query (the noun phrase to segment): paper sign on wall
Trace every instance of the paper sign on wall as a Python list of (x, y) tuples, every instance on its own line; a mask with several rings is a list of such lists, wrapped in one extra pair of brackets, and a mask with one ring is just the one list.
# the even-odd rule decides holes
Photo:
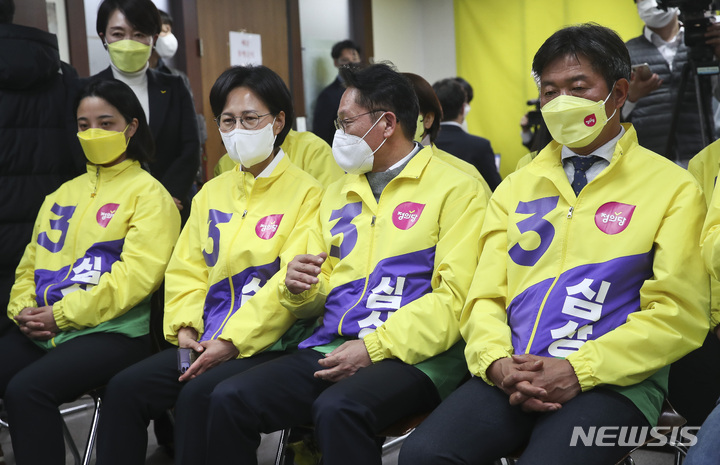
[(230, 53), (230, 62), (231, 66), (262, 65), (261, 38), (259, 34), (255, 34), (243, 32), (231, 32), (229, 33)]

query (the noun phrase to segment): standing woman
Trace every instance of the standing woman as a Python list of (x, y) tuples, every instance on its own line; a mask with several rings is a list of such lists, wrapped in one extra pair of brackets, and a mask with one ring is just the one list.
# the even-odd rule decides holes
[(65, 459), (60, 404), (72, 401), (87, 391), (105, 384), (114, 374), (148, 355), (149, 296), (159, 285), (179, 232), (179, 215), (171, 197), (161, 184), (141, 168), (140, 163), (150, 160), (153, 144), (141, 106), (130, 89), (119, 81), (96, 81), (83, 89), (75, 105), (80, 141), (88, 161), (87, 173), (67, 182), (47, 197), (37, 217), (31, 242), (26, 249), (16, 273), (16, 280), (11, 292), (8, 315), (18, 325), (0, 340), (0, 351), (6, 355), (0, 365), (0, 392), (7, 410), (13, 449), (18, 464), (61, 464)]
[(415, 141), (423, 145), (432, 147), (434, 156), (456, 168), (480, 180), (489, 199), (492, 192), (487, 183), (475, 166), (453, 155), (438, 148), (435, 142), (439, 132), (442, 119), (442, 106), (431, 85), (422, 77), (416, 74), (406, 72), (402, 74), (410, 81), (418, 99), (420, 110), (415, 137)]
[(96, 25), (97, 32), (110, 56), (111, 66), (89, 79), (117, 79), (129, 85), (140, 102), (145, 113), (156, 147), (155, 160), (149, 164), (150, 171), (172, 195), (184, 221), (189, 214), (189, 192), (199, 167), (200, 147), (196, 116), (191, 94), (179, 76), (165, 74), (149, 68), (148, 61), (162, 27), (159, 12), (151, 0), (104, 0), (99, 6)]
[[(278, 287), (284, 278), (286, 265), (298, 254), (306, 253), (308, 232), (317, 226), (317, 212), (323, 189), (316, 180), (289, 161), (281, 146), (292, 125), (294, 114), (290, 92), (280, 77), (266, 66), (229, 68), (217, 79), (210, 92), (210, 102), (222, 139), (235, 167), (206, 183), (193, 199), (190, 218), (183, 229), (165, 275), (165, 304), (164, 325), (165, 339), (179, 347), (167, 349), (119, 373), (107, 386), (98, 433), (97, 465), (143, 463), (146, 455), (148, 423), (174, 406), (176, 463), (192, 465), (204, 463), (206, 446), (206, 419), (210, 394), (218, 383), (249, 368), (282, 355), (310, 334), (309, 330), (279, 303)], [(178, 368), (178, 353), (183, 349), (191, 351), (198, 357), (183, 374)]]

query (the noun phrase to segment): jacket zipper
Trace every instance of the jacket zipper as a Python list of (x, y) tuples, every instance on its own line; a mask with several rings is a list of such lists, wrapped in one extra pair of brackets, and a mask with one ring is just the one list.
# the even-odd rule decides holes
[(544, 296), (534, 324), (533, 329), (524, 353), (529, 354), (538, 327), (540, 319), (545, 307), (547, 300), (554, 289), (564, 269), (567, 253), (567, 240), (568, 232), (574, 211), (575, 206), (569, 206), (566, 220), (563, 225), (563, 230), (561, 260), (559, 270), (550, 287)]
[[(83, 220), (88, 210), (93, 203), (96, 196), (98, 190), (99, 180), (99, 165), (96, 168), (96, 177), (94, 189), (90, 196), (93, 200), (87, 204), (81, 215), (77, 224), (82, 226)], [(52, 284), (48, 286), (45, 290), (44, 295), (44, 302), (46, 306), (49, 305), (47, 299), (48, 293), (52, 287), (67, 280), (73, 271), (73, 267), (74, 263), (71, 263), (69, 267), (67, 275), (58, 283)], [(73, 243), (73, 248), (71, 256), (74, 258), (77, 247), (78, 235), (75, 235), (75, 239)], [(49, 341), (53, 347), (56, 347), (55, 340), (55, 336)]]
[[(340, 319), (337, 330), (339, 335), (343, 337), (342, 329), (342, 325), (346, 316), (361, 302), (367, 291), (369, 280), (371, 262), (374, 255), (375, 229), (376, 215), (373, 215), (371, 219), (370, 228), (370, 251), (368, 254), (364, 284), (363, 290), (359, 297), (358, 301), (347, 310)], [(377, 212), (381, 211), (380, 207), (380, 203), (382, 200), (382, 192), (378, 201), (378, 207)], [(393, 182), (393, 178), (388, 185)], [(386, 190), (388, 186), (385, 187)]]
[[(226, 316), (216, 332), (212, 335), (211, 340), (217, 339), (221, 333), (230, 317), (233, 313), (236, 298), (235, 297), (236, 293), (232, 279), (232, 276), (230, 268), (230, 263), (226, 261), (225, 268), (230, 290), (230, 308)], [(248, 213), (248, 208), (250, 201), (250, 195), (248, 195), (245, 185), (245, 181), (243, 178), (243, 190), (246, 200), (246, 207), (243, 212), (240, 220), (241, 222), (234, 237), (229, 245), (230, 249), (235, 240), (241, 233), (242, 228), (244, 224), (244, 220)]]

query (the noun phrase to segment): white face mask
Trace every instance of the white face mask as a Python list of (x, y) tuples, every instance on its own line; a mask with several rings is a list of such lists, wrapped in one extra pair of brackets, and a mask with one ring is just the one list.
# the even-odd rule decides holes
[(365, 134), (361, 137), (345, 133), (341, 130), (336, 130), (333, 141), (332, 148), (333, 155), (338, 165), (346, 172), (352, 174), (360, 175), (371, 171), (374, 163), (374, 154), (380, 149), (387, 139), (386, 137), (374, 152), (364, 139), (367, 135), (377, 124), (385, 114), (384, 112)]
[(661, 28), (668, 25), (679, 13), (679, 9), (676, 7), (670, 8), (666, 11), (657, 8), (657, 0), (639, 0), (637, 4), (638, 13), (641, 19), (648, 27), (655, 28)]
[(168, 35), (158, 37), (155, 49), (159, 56), (164, 59), (168, 59), (172, 58), (175, 54), (178, 48), (178, 41), (176, 37), (171, 33), (167, 34)]
[(273, 131), (275, 119), (273, 119), (273, 123), (267, 125), (261, 129), (249, 130), (237, 128), (228, 133), (220, 132), (224, 144), (228, 152), (229, 157), (236, 163), (241, 164), (244, 168), (249, 168), (262, 162), (268, 158), (273, 151), (275, 141), (276, 137)]
[(467, 117), (471, 109), (471, 108), (470, 104), (466, 103), (465, 103), (463, 107), (463, 116), (466, 117)]

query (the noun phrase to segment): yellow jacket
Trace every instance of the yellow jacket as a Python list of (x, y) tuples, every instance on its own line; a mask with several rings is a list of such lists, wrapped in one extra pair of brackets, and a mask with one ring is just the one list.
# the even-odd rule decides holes
[(413, 157), (399, 175), (386, 186), (377, 203), (365, 176), (349, 175), (328, 187), (320, 208), (318, 234), (311, 236), (310, 253), (328, 252), (328, 258), (323, 265), (319, 284), (299, 295), (292, 295), (282, 282), (279, 287), (283, 302), (289, 310), (304, 316), (311, 314), (323, 315), (322, 323), (300, 347), (315, 347), (320, 350), (340, 339), (363, 339), (371, 359), (375, 362), (390, 358), (397, 358), (426, 372), (442, 392), (455, 386), (464, 373), (461, 352), (455, 354), (458, 364), (441, 355), (460, 341), (458, 319), (477, 260), (477, 239), (488, 199), (478, 180), (435, 158), (431, 148), (424, 148)]
[[(330, 146), (322, 139), (311, 132), (298, 132), (291, 129), (281, 147), (290, 160), (294, 164), (313, 176), (325, 187), (343, 176), (344, 172), (334, 160)], [(236, 164), (226, 153), (220, 159), (214, 170), (214, 176), (233, 169)]]
[(161, 184), (143, 169), (137, 161), (128, 159), (110, 168), (87, 164), (87, 173), (67, 182), (45, 199), (37, 218), (31, 242), (27, 247), (17, 271), (7, 313), (11, 319), (26, 307), (53, 305), (54, 320), (61, 331), (53, 340), (37, 344), (45, 347), (51, 347), (76, 336), (95, 332), (119, 332), (135, 338), (149, 332), (149, 295), (158, 288), (180, 229), (179, 213), (170, 195)]
[[(704, 228), (702, 249), (708, 272), (717, 276), (720, 269), (720, 262), (712, 260), (720, 260), (720, 256), (715, 255), (715, 242), (717, 238), (717, 227), (713, 228), (713, 238), (707, 237), (712, 226), (720, 224), (720, 212), (718, 212), (720, 201), (716, 201), (713, 206), (711, 202), (720, 166), (720, 141), (716, 141), (707, 147), (690, 160), (688, 167), (688, 171), (693, 174), (703, 188), (704, 195), (708, 209), (708, 214)], [(710, 276), (710, 294), (711, 330), (720, 324), (720, 281), (714, 277)]]
[(431, 145), (434, 156), (456, 168), (470, 175), (479, 180), (482, 185), (488, 199), (492, 195), (492, 191), (490, 190), (489, 186), (475, 166), (449, 153), (438, 148), (435, 144)]
[[(496, 360), (518, 352), (565, 358), (572, 364), (583, 391), (599, 385), (632, 386), (701, 345), (708, 330), (708, 294), (705, 273), (698, 245), (705, 209), (700, 188), (689, 174), (666, 159), (639, 146), (633, 126), (625, 124), (626, 133), (618, 142), (611, 163), (575, 197), (560, 160), (561, 146), (553, 141), (526, 167), (510, 175), (492, 195), (480, 240), (481, 257), (461, 319), (461, 331), (467, 342), (466, 355), (471, 372), (488, 381), (485, 370)], [(658, 409), (663, 396), (650, 393), (652, 399)]]
[(278, 163), (268, 177), (255, 178), (251, 173), (239, 170), (239, 165), (205, 184), (194, 198), (190, 217), (180, 236), (166, 273), (165, 291), (166, 295), (164, 327), (166, 340), (176, 344), (179, 328), (186, 327), (196, 328), (201, 340), (221, 338), (231, 342), (238, 348), (241, 357), (247, 357), (272, 346), (292, 325), (297, 319), (278, 303), (275, 280), (284, 279), (284, 273), (277, 274), (293, 257), (306, 251), (308, 229), (315, 225), (317, 210), (322, 194), (322, 188), (318, 182), (290, 162), (281, 150), (274, 161)]

